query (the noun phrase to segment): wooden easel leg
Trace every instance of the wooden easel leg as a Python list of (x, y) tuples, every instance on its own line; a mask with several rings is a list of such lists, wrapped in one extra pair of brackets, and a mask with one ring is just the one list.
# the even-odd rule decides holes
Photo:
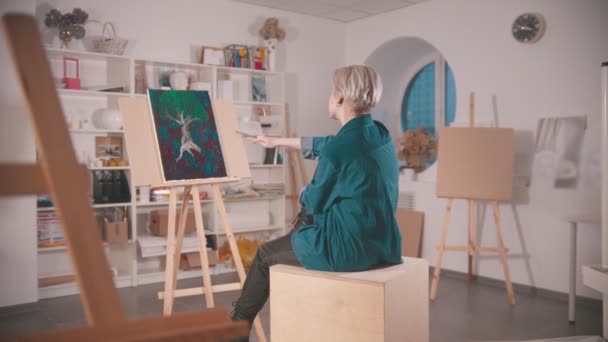
[(295, 170), (295, 165), (296, 161), (294, 157), (294, 151), (288, 150), (289, 165), (289, 169), (291, 181), (291, 195), (290, 195), (292, 207), (292, 217), (296, 218), (295, 217), (298, 213), (298, 199), (297, 182)]
[(507, 260), (502, 230), (501, 228), (499, 210), (498, 205), (495, 200), (492, 204), (494, 216), (497, 232), (498, 244), (498, 248), (501, 260), (503, 267), (505, 277), (505, 281), (509, 302), (510, 304), (514, 305), (515, 303), (514, 291), (513, 290)]
[(442, 231), (441, 240), (440, 244), (438, 248), (438, 255), (433, 277), (430, 299), (433, 300), (436, 298), (436, 294), (440, 275), (440, 270), (442, 262), (443, 254), (445, 249), (446, 239), (450, 216), (452, 211), (453, 199), (448, 199), (448, 202), (444, 219), (444, 223)]
[(470, 284), (473, 280), (473, 258), (476, 247), (475, 238), (475, 226), (476, 222), (475, 215), (475, 200), (468, 200), (468, 206), (469, 214), (468, 221), (469, 225), (468, 252), (468, 281)]
[[(182, 245), (185, 232), (185, 227), (187, 222), (188, 212), (189, 207), (188, 204), (188, 198), (190, 194), (191, 190), (191, 186), (186, 186), (183, 193), (183, 197), (178, 227), (176, 236), (175, 245), (175, 250), (173, 264), (173, 273), (172, 277), (173, 281), (173, 292), (176, 289), (177, 275), (181, 258)], [(171, 300), (174, 301), (174, 296), (172, 293)]]
[(205, 236), (203, 219), (202, 218), (202, 212), (198, 186), (193, 186), (192, 189), (193, 205), (194, 209), (196, 226), (201, 262), (205, 300), (207, 308), (214, 308), (214, 300), (208, 259), (207, 250), (207, 241)]
[(174, 285), (175, 283), (173, 279), (175, 272), (175, 233), (176, 213), (177, 189), (173, 187), (170, 190), (169, 204), (168, 221), (167, 242), (165, 280), (163, 314), (167, 316), (172, 314), (174, 296), (173, 298), (174, 290)]
[[(246, 279), (246, 275), (238, 249), (228, 217), (223, 199), (221, 195), (220, 189), (218, 184), (211, 184), (214, 199), (222, 221), (227, 240), (229, 244), (240, 281), (242, 287)], [(266, 342), (266, 337), (258, 314), (254, 321), (254, 325), (259, 342)]]
[(297, 157), (300, 174), (302, 185), (302, 186), (306, 186), (308, 183), (308, 179), (304, 165), (304, 160), (302, 154), (297, 152), (293, 152), (295, 153)]

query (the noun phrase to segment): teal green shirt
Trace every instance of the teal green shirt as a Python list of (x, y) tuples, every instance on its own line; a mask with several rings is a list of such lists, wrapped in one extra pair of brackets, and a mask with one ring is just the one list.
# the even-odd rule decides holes
[(303, 207), (313, 215), (313, 224), (301, 228), (292, 235), (292, 245), (296, 255), (303, 266), (308, 269), (343, 272), (366, 270), (378, 264), (390, 263), (401, 263), (401, 236), (395, 217), (398, 194), (398, 180), (399, 174), (395, 148), (388, 130), (381, 123), (373, 121), (370, 115), (363, 115), (346, 123), (335, 136), (312, 138), (312, 150), (303, 146), (303, 154), (307, 157), (318, 158), (318, 165), (313, 179), (300, 195), (300, 201)]

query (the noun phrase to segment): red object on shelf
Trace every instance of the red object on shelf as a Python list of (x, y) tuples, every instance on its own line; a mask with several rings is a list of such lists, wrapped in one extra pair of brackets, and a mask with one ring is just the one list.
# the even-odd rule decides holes
[[(66, 89), (70, 89), (81, 90), (81, 83), (79, 77), (79, 60), (75, 58), (69, 57), (63, 57), (63, 76), (64, 76), (62, 81)], [(75, 77), (67, 77), (67, 61), (71, 61), (76, 63), (76, 73)]]

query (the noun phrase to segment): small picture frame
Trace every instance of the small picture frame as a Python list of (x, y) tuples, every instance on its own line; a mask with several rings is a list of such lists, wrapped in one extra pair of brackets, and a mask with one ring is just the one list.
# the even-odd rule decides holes
[(266, 79), (264, 76), (253, 76), (251, 77), (252, 89), (252, 100), (258, 102), (267, 102), (268, 100), (267, 96)]
[(214, 65), (225, 66), (225, 53), (224, 48), (212, 47), (206, 46), (202, 46), (201, 51), (200, 64)]
[(123, 160), (123, 154), (122, 137), (105, 137), (99, 136), (95, 138), (95, 154), (96, 158), (112, 160)]

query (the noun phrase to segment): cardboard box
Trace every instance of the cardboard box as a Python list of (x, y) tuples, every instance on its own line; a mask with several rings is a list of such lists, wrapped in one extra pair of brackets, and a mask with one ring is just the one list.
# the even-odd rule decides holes
[(105, 219), (102, 226), (102, 233), (104, 240), (109, 243), (128, 243), (128, 221), (109, 222)]
[[(159, 236), (166, 236), (168, 228), (168, 210), (154, 210), (150, 212), (150, 224), (149, 229), (152, 235)], [(195, 218), (193, 210), (189, 210), (185, 230), (185, 234), (189, 234), (196, 231), (196, 227)], [(179, 226), (180, 210), (178, 210), (176, 217), (176, 235)]]
[(398, 208), (396, 212), (396, 219), (402, 235), (402, 256), (418, 258), (420, 257), (424, 220), (424, 212), (414, 211), (402, 208)]
[[(200, 256), (198, 252), (191, 253), (185, 253), (181, 255), (180, 263), (179, 267), (183, 270), (188, 270), (197, 268), (201, 268), (201, 261)], [(207, 250), (207, 254), (209, 265), (210, 266), (216, 265), (218, 261), (217, 251), (209, 248)]]

